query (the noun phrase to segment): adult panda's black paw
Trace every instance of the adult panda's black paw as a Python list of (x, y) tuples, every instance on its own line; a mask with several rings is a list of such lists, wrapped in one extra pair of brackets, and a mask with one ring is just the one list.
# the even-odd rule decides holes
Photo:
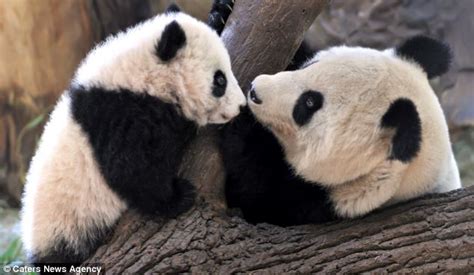
[(159, 214), (163, 215), (169, 218), (173, 218), (179, 215), (188, 211), (194, 204), (196, 196), (196, 190), (192, 183), (185, 179), (179, 178), (175, 178), (172, 184), (173, 191), (173, 195), (168, 204), (165, 210), (164, 208)]
[(208, 25), (212, 28), (220, 35), (222, 32), (224, 28), (228, 18), (232, 12), (235, 1), (236, 0), (214, 0), (208, 19)]

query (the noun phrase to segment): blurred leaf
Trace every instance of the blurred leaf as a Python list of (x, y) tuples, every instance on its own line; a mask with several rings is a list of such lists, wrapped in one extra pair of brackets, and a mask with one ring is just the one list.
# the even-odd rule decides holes
[(25, 125), (24, 130), (30, 130), (35, 128), (41, 124), (44, 121), (45, 117), (45, 113), (43, 113), (33, 119)]
[(21, 250), (22, 246), (20, 238), (16, 238), (16, 239), (12, 241), (8, 247), (5, 252), (3, 252), (0, 256), (0, 265), (6, 265), (22, 256)]

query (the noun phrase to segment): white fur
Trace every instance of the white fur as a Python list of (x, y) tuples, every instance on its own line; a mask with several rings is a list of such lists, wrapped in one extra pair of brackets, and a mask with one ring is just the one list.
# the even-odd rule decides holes
[[(438, 100), (430, 86), (426, 75), (417, 64), (412, 63), (395, 56), (393, 50), (380, 51), (366, 48), (341, 46), (331, 48), (318, 54), (301, 69), (293, 72), (282, 72), (275, 75), (263, 75), (256, 78), (253, 83), (256, 93), (263, 103), (258, 105), (249, 100), (251, 109), (259, 120), (270, 128), (284, 147), (286, 157), (297, 173), (308, 181), (317, 182), (329, 188), (337, 212), (343, 217), (353, 217), (362, 215), (384, 204), (407, 199), (431, 192), (444, 192), (460, 187), (459, 173), (451, 150), (448, 130), (443, 113)], [(393, 130), (380, 127), (382, 117), (392, 102), (401, 97), (414, 101), (422, 123), (422, 140), (421, 149), (415, 159), (408, 163), (388, 160), (390, 153)], [(309, 124), (300, 127), (293, 121), (292, 112), (296, 101), (301, 94), (309, 89), (321, 92), (325, 98), (323, 106), (312, 118)]]
[[(178, 99), (185, 116), (201, 125), (209, 123), (224, 123), (238, 115), (241, 106), (246, 104), (246, 100), (231, 69), (230, 58), (220, 37), (205, 24), (183, 13), (171, 13), (156, 17), (108, 39), (93, 50), (82, 63), (75, 76), (74, 83), (89, 86), (95, 85), (110, 89), (126, 88), (138, 92), (146, 92), (159, 97), (167, 102), (176, 103)], [(166, 26), (175, 19), (186, 33), (186, 45), (178, 51), (177, 56), (168, 62), (163, 62), (156, 56), (155, 47), (158, 43), (158, 39)], [(216, 99), (211, 93), (214, 73), (219, 69), (225, 73), (228, 82), (225, 96)]]
[[(245, 104), (245, 98), (232, 72), (229, 56), (219, 36), (206, 25), (182, 13), (172, 13), (157, 17), (108, 39), (93, 50), (81, 64), (72, 83), (86, 87), (96, 86), (112, 90), (123, 88), (136, 92), (146, 92), (170, 103), (180, 103), (183, 114), (200, 125), (225, 122), (238, 115), (240, 106)], [(23, 198), (22, 221), (22, 237), (27, 253), (42, 257), (60, 240), (64, 240), (73, 248), (80, 250), (81, 246), (79, 237), (92, 227), (105, 228), (114, 224), (127, 206), (108, 186), (100, 172), (86, 135), (72, 117), (69, 95), (65, 93), (56, 106), (45, 129), (37, 151), (31, 163)], [(186, 44), (170, 62), (163, 62), (156, 56), (155, 47), (165, 26), (173, 20), (177, 21), (186, 33)], [(225, 95), (219, 98), (212, 96), (212, 87), (214, 72), (219, 69), (225, 73), (228, 82)]]
[(22, 220), (22, 237), (25, 249), (29, 253), (34, 252), (42, 256), (40, 252), (46, 252), (62, 238), (69, 242), (74, 247), (80, 247), (78, 237), (89, 229), (95, 226), (102, 228), (113, 225), (126, 207), (125, 203), (111, 191), (102, 176), (94, 159), (87, 137), (71, 116), (70, 107), (70, 100), (67, 95), (63, 95), (52, 114), (49, 122), (40, 141), (40, 145), (32, 161), (28, 175), (23, 197)]

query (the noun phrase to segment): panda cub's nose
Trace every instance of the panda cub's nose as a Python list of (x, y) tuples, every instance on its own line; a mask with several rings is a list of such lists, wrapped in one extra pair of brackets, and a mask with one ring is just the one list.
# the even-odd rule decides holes
[(263, 101), (259, 98), (258, 97), (256, 93), (254, 88), (252, 88), (249, 93), (249, 98), (253, 103), (257, 104), (261, 104), (262, 102)]

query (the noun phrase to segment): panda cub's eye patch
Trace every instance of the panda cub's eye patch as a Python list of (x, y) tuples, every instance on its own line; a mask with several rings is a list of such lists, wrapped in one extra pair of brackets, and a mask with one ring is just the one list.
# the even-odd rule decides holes
[(314, 113), (321, 109), (323, 105), (324, 99), (323, 95), (319, 92), (310, 90), (303, 93), (298, 99), (294, 107), (293, 112), (293, 118), (297, 125), (302, 126), (308, 123), (311, 119)]
[(224, 74), (221, 70), (217, 70), (214, 75), (213, 86), (212, 94), (216, 97), (222, 97), (225, 93), (226, 88), (227, 84), (227, 80)]

